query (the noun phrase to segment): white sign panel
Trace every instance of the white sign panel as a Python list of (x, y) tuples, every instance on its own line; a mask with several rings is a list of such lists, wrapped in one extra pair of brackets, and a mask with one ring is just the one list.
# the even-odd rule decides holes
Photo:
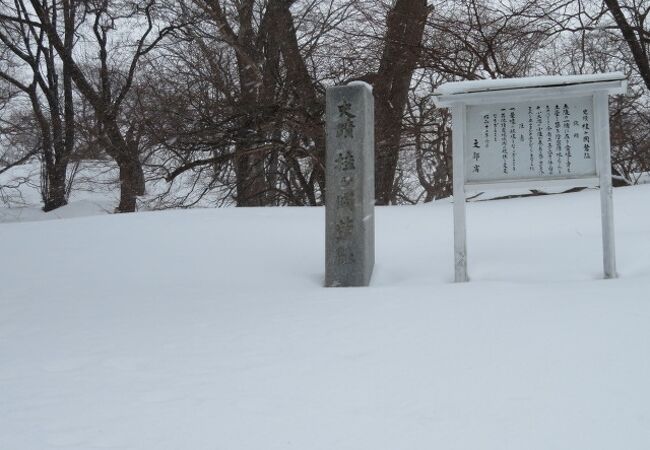
[(593, 96), (559, 99), (549, 101), (468, 106), (467, 111), (468, 140), (465, 144), (465, 173), (467, 183), (596, 177), (597, 170), (593, 130)]

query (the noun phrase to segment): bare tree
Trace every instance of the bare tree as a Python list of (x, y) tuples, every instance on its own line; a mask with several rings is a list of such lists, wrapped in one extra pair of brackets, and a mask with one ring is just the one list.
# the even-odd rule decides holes
[(638, 178), (638, 172), (647, 171), (650, 166), (650, 150), (645, 144), (647, 136), (647, 90), (650, 85), (650, 66), (648, 60), (648, 34), (646, 21), (650, 6), (643, 2), (636, 2), (624, 0), (605, 0), (599, 3), (576, 0), (575, 2), (551, 1), (542, 4), (544, 10), (538, 16), (550, 24), (549, 31), (554, 36), (555, 52), (545, 59), (552, 62), (552, 70), (573, 73), (607, 72), (615, 70), (625, 72), (630, 82), (630, 94), (626, 97), (621, 96), (610, 99), (610, 123), (612, 146), (612, 170), (615, 187), (632, 183)]
[[(84, 22), (83, 31), (87, 39), (86, 45), (89, 51), (93, 47), (97, 56), (96, 65), (77, 60), (77, 56), (66, 43), (44, 5), (36, 0), (30, 0), (41, 27), (59, 56), (69, 68), (70, 75), (80, 93), (93, 108), (99, 127), (99, 138), (105, 150), (116, 162), (120, 171), (120, 201), (117, 212), (130, 212), (136, 210), (136, 197), (145, 193), (145, 182), (137, 144), (122, 127), (123, 121), (129, 122), (130, 117), (122, 117), (125, 101), (130, 93), (139, 68), (144, 64), (144, 60), (174, 27), (160, 25), (156, 20), (158, 1), (149, 0), (145, 3), (115, 0), (93, 0), (85, 3), (81, 17)], [(60, 0), (61, 6), (66, 30), (76, 28), (75, 16), (72, 12), (77, 3), (67, 0)], [(127, 30), (143, 30), (135, 40)]]
[[(650, 31), (647, 23), (648, 15), (650, 12), (650, 5), (643, 1), (609, 0), (604, 0), (604, 4), (609, 14), (613, 19), (622, 37), (628, 45), (636, 67), (647, 88), (650, 89), (650, 63), (648, 53), (650, 46)], [(599, 14), (598, 19), (603, 20)]]
[[(409, 96), (406, 112), (407, 116), (403, 133), (406, 138), (407, 149), (413, 150), (409, 158), (412, 162), (409, 167), (413, 178), (417, 179), (420, 186), (424, 189), (423, 196), (412, 199), (413, 203), (421, 200), (427, 202), (447, 197), (452, 194), (452, 172), (450, 116), (448, 110), (435, 108), (432, 98), (433, 87), (439, 83), (439, 76), (435, 76), (429, 71), (422, 71), (418, 76)], [(402, 198), (414, 193), (404, 192)]]
[[(68, 163), (74, 147), (75, 132), (74, 121), (74, 98), (70, 66), (66, 61), (61, 62), (51, 45), (47, 36), (34, 17), (31, 7), (23, 0), (13, 0), (10, 6), (5, 0), (0, 4), (3, 12), (0, 22), (0, 39), (4, 48), (4, 56), (0, 70), (0, 78), (29, 97), (33, 116), (40, 132), (40, 151), (43, 162), (43, 172), (41, 188), (45, 211), (50, 211), (67, 204), (66, 175)], [(54, 4), (43, 1), (40, 5), (44, 14), (57, 32), (60, 25), (59, 15), (63, 13), (64, 21), (62, 44), (67, 52), (72, 52), (74, 45), (75, 21), (76, 7), (72, 5), (62, 11)]]
[[(184, 14), (194, 18), (185, 30), (188, 40), (183, 46), (184, 54), (175, 53), (172, 57), (176, 67), (183, 67), (210, 95), (197, 100), (202, 107), (184, 109), (201, 123), (192, 133), (182, 127), (178, 139), (169, 139), (181, 157), (181, 165), (170, 172), (170, 179), (211, 164), (223, 182), (230, 183), (222, 177), (234, 174), (234, 197), (238, 206), (255, 206), (279, 204), (320, 204), (325, 186), (324, 173), (324, 89), (316, 78), (318, 69), (311, 59), (320, 57), (316, 54), (320, 40), (344, 17), (348, 8), (335, 2), (295, 2), (283, 0), (230, 2), (197, 0), (182, 4)], [(223, 166), (232, 166), (234, 171), (223, 170)]]

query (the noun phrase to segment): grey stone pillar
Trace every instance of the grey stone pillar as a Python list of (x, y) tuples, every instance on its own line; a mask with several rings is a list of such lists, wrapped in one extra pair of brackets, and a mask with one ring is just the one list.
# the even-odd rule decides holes
[(326, 95), (327, 146), (326, 159), (326, 275), (325, 286), (330, 287), (369, 286), (375, 260), (374, 241), (374, 100), (370, 86), (363, 83), (354, 83), (349, 85), (329, 88)]

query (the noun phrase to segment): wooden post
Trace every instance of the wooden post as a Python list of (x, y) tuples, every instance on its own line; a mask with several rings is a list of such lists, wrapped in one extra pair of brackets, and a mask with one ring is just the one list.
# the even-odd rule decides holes
[(452, 105), (452, 118), (453, 124), (452, 141), (453, 163), (453, 196), (454, 206), (453, 210), (454, 218), (454, 251), (455, 273), (455, 282), (465, 282), (469, 281), (467, 267), (466, 227), (465, 194), (465, 171), (464, 152), (466, 140), (465, 120), (466, 118), (466, 105), (459, 103)]
[(605, 278), (617, 278), (616, 266), (614, 222), (613, 215), (613, 194), (611, 170), (610, 140), (608, 98), (608, 94), (604, 92), (594, 93), (594, 121), (599, 169), (602, 225), (603, 254), (604, 274)]

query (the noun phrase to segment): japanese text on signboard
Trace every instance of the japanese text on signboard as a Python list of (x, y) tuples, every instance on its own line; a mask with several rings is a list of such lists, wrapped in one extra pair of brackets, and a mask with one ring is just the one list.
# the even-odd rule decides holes
[(465, 169), (468, 182), (485, 182), (511, 180), (588, 177), (596, 175), (596, 160), (593, 148), (593, 106), (591, 96), (561, 100), (493, 105), (469, 106), (467, 112), (468, 146), (465, 150)]

